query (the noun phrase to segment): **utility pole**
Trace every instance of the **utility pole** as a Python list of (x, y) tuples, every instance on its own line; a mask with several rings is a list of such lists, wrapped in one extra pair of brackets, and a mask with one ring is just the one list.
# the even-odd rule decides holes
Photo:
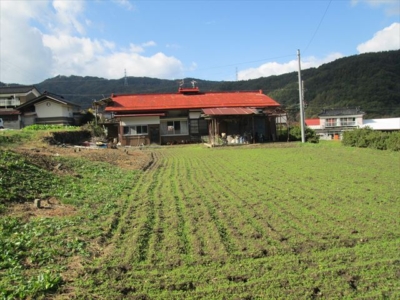
[(303, 92), (301, 76), (301, 67), (300, 50), (297, 51), (298, 57), (298, 76), (299, 88), (299, 92), (300, 112), (300, 117), (301, 131), (301, 135), (302, 143), (305, 143), (305, 128), (304, 123), (305, 123), (304, 119)]
[(304, 80), (302, 80), (302, 95), (303, 111), (303, 118), (304, 128), (306, 128), (305, 115), (306, 104), (305, 99), (305, 95)]
[(128, 86), (127, 76), (126, 72), (126, 68), (124, 71), (125, 75), (124, 73), (124, 86)]

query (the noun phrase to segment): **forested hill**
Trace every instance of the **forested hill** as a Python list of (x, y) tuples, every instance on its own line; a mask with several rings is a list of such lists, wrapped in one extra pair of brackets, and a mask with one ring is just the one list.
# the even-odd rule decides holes
[[(343, 58), (316, 68), (302, 70), (301, 74), (305, 90), (306, 118), (315, 117), (323, 108), (344, 107), (359, 107), (367, 113), (366, 118), (383, 117), (400, 117), (400, 50), (383, 52), (362, 54)], [(165, 80), (143, 77), (128, 77), (125, 86), (125, 78), (111, 80), (95, 77), (65, 76), (57, 76), (34, 85), (41, 92), (47, 91), (62, 95), (67, 99), (80, 105), (84, 108), (90, 107), (93, 101), (110, 96), (111, 93), (119, 94), (126, 93), (154, 93), (177, 92), (180, 80)], [(290, 110), (298, 111), (299, 96), (298, 87), (298, 71), (286, 74), (243, 81), (210, 81), (195, 79), (201, 91), (261, 90), (268, 95)], [(192, 78), (186, 78), (185, 83), (189, 85)]]

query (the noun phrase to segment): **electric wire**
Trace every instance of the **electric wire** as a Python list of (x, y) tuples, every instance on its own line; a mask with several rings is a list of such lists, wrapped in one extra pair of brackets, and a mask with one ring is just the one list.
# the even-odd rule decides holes
[(332, 0), (330, 0), (328, 3), (328, 4), (317, 27), (307, 45), (303, 51), (302, 50), (303, 54), (306, 53), (307, 50), (310, 45), (314, 39), (327, 13), (331, 4)]

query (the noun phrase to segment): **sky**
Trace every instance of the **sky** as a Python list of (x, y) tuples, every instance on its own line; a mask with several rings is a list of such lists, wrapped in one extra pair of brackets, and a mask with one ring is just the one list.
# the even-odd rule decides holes
[(0, 0), (0, 83), (36, 84), (59, 75), (94, 76), (109, 79), (119, 79), (125, 76), (146, 77), (175, 80), (190, 77), (204, 80), (223, 81), (246, 80), (299, 71), (298, 55), (299, 51), (301, 70), (316, 67), (343, 57), (366, 53), (400, 49), (400, 0), (277, 0), (239, 1), (231, 0), (197, 1), (189, 0), (183, 1), (77, 0)]

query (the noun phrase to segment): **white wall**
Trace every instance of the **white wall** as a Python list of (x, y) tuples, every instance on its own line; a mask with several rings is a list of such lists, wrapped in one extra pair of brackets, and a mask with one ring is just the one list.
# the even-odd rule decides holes
[(143, 117), (123, 117), (120, 122), (120, 126), (139, 125), (159, 124), (160, 124), (160, 117), (158, 116), (147, 116)]
[(62, 117), (73, 117), (73, 111), (72, 107), (64, 105), (61, 104), (53, 101), (47, 100), (43, 101), (35, 104), (35, 110), (38, 118)]

